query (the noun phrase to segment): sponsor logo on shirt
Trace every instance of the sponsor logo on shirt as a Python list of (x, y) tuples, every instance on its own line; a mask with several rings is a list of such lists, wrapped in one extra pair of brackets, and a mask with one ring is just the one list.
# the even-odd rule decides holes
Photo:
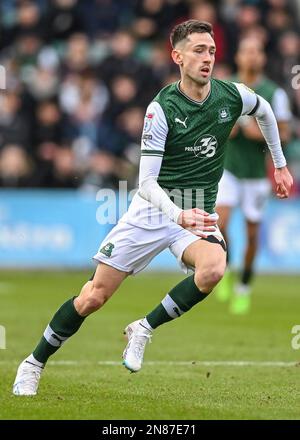
[(209, 158), (214, 156), (216, 152), (216, 149), (218, 144), (217, 140), (213, 135), (207, 134), (206, 134), (197, 139), (193, 147), (185, 147), (185, 151), (194, 153), (195, 157), (199, 157), (204, 156)]

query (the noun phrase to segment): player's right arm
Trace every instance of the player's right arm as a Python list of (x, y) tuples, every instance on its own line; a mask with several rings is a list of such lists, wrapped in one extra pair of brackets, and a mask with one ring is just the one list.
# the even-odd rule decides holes
[(162, 108), (158, 102), (152, 102), (147, 109), (141, 143), (141, 155), (139, 175), (139, 195), (160, 210), (171, 220), (179, 224), (184, 228), (190, 230), (197, 235), (205, 237), (205, 232), (214, 230), (213, 226), (216, 224), (216, 220), (211, 218), (208, 213), (198, 208), (187, 210), (183, 210), (173, 203), (166, 193), (157, 182), (162, 163), (168, 131), (168, 126), (166, 118)]

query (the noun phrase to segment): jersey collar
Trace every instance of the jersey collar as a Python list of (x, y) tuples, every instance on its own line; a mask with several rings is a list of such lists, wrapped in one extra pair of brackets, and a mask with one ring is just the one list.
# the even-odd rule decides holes
[(189, 101), (195, 104), (202, 106), (209, 98), (211, 94), (212, 88), (212, 82), (211, 80), (211, 85), (210, 90), (207, 96), (204, 100), (200, 101), (195, 100), (186, 95), (180, 88), (179, 85), (181, 81), (180, 80), (176, 83), (176, 87), (177, 91)]

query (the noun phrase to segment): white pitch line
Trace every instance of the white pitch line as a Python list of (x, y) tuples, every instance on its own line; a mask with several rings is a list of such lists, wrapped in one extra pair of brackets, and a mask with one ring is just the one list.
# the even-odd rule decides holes
[[(295, 362), (279, 361), (236, 361), (230, 360), (232, 361), (147, 361), (143, 365), (154, 366), (222, 366), (245, 367), (293, 367), (300, 366), (300, 362), (294, 361)], [(47, 365), (54, 366), (78, 366), (83, 365), (90, 366), (94, 365), (111, 366), (120, 366), (122, 363), (122, 361), (82, 361), (62, 360), (60, 361), (49, 361)], [(0, 361), (0, 365), (17, 364), (19, 362), (14, 361)]]

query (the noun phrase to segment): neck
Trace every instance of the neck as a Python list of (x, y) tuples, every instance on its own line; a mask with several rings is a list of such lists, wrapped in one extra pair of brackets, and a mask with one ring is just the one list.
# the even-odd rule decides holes
[(262, 75), (260, 72), (243, 71), (239, 71), (238, 74), (238, 76), (242, 83), (249, 86), (256, 84), (260, 79)]
[(181, 79), (179, 86), (180, 90), (186, 95), (193, 100), (201, 102), (201, 101), (205, 100), (208, 95), (210, 91), (211, 85), (211, 84), (210, 80), (207, 84), (203, 85), (199, 85), (194, 81), (189, 78), (185, 77)]

